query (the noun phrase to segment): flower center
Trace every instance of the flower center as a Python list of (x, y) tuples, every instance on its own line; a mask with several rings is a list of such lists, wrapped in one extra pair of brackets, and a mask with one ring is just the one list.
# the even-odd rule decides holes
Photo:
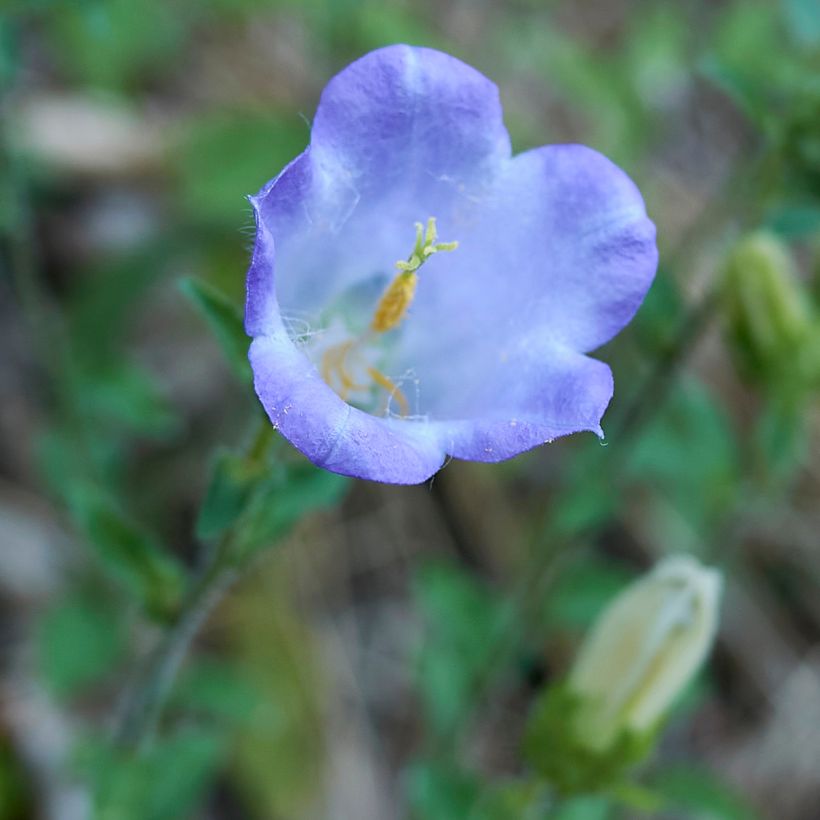
[(433, 254), (443, 251), (454, 251), (458, 246), (458, 242), (437, 242), (436, 218), (431, 216), (427, 221), (426, 227), (420, 222), (415, 223), (416, 239), (414, 247), (408, 259), (395, 262), (397, 273), (380, 298), (367, 331), (359, 336), (331, 347), (323, 353), (321, 369), (323, 379), (346, 401), (351, 393), (370, 390), (374, 384), (387, 392), (386, 411), (389, 400), (394, 398), (403, 417), (409, 415), (409, 403), (398, 385), (374, 366), (365, 363), (364, 370), (371, 380), (371, 384), (360, 384), (351, 374), (348, 363), (351, 358), (360, 360), (363, 348), (374, 343), (378, 337), (398, 327), (405, 317), (414, 298), (418, 282), (418, 271)]

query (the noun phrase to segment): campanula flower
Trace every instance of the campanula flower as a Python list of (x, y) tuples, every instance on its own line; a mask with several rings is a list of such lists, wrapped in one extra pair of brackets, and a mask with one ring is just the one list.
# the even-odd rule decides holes
[(630, 321), (651, 283), (658, 262), (653, 229), (636, 186), (611, 161), (580, 145), (545, 146), (513, 157), (496, 86), (470, 66), (435, 50), (399, 45), (376, 50), (344, 69), (325, 87), (315, 116), (308, 148), (251, 199), (258, 230), (247, 285), (246, 323), (256, 390), (273, 424), (315, 464), (339, 473), (391, 483), (418, 483), (435, 474), (448, 456), (475, 461), (500, 461), (563, 435), (586, 430), (602, 435), (600, 420), (614, 390), (608, 366), (585, 355), (610, 339)]

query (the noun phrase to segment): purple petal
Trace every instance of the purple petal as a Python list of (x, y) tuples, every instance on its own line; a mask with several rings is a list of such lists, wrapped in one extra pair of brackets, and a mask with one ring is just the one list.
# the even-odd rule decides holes
[(348, 405), (323, 381), (316, 370), (291, 341), (281, 326), (274, 334), (258, 337), (252, 342), (249, 355), (254, 374), (256, 391), (271, 421), (289, 441), (318, 466), (346, 475), (389, 483), (410, 484), (423, 482), (441, 467), (445, 456), (428, 425), (372, 416)]
[(525, 368), (522, 363), (506, 368), (503, 376), (496, 378), (492, 386), (493, 399), (478, 407), (474, 416), (458, 420), (432, 422), (442, 447), (449, 455), (467, 460), (492, 462), (506, 459), (562, 436), (583, 431), (590, 431), (602, 436), (600, 420), (612, 396), (613, 386), (611, 371), (606, 364), (571, 351), (554, 349), (549, 357), (530, 363), (531, 368)]
[(626, 174), (602, 154), (581, 145), (555, 145), (540, 148), (515, 157), (502, 197), (515, 212), (515, 221), (508, 220), (509, 255), (504, 257), (517, 269), (516, 282), (533, 302), (532, 319), (549, 327), (554, 338), (581, 352), (592, 351), (615, 336), (633, 317), (653, 279), (658, 262), (654, 224), (648, 219), (640, 192)]
[(324, 91), (314, 120), (311, 140), (319, 163), (343, 168), (362, 195), (380, 198), (399, 184), (417, 200), (444, 180), (452, 183), (494, 172), (499, 160), (510, 156), (510, 142), (503, 120), (497, 87), (479, 72), (451, 56), (429, 49), (397, 45), (376, 50), (356, 61), (331, 80)]

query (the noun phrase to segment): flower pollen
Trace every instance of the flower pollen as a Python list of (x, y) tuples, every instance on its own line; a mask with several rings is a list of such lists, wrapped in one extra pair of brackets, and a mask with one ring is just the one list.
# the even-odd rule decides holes
[[(436, 218), (430, 216), (425, 227), (421, 222), (415, 222), (416, 238), (413, 250), (406, 260), (400, 260), (395, 263), (397, 273), (380, 298), (367, 332), (359, 337), (335, 345), (326, 351), (322, 358), (322, 378), (346, 401), (351, 392), (370, 390), (370, 385), (357, 383), (348, 368), (347, 361), (350, 354), (355, 357), (365, 343), (371, 340), (373, 334), (383, 334), (396, 328), (403, 320), (413, 300), (418, 282), (418, 270), (434, 253), (454, 251), (458, 246), (458, 242), (437, 242)], [(396, 400), (402, 417), (407, 417), (410, 411), (409, 403), (398, 385), (378, 369), (369, 365), (364, 369), (372, 382), (385, 390), (390, 398)]]
[(406, 261), (400, 260), (395, 263), (398, 273), (383, 294), (377, 306), (369, 329), (376, 333), (383, 333), (393, 329), (402, 321), (414, 297), (418, 280), (417, 271), (431, 255), (441, 251), (454, 251), (458, 246), (458, 242), (437, 243), (436, 217), (429, 217), (426, 228), (419, 222), (415, 223), (416, 233), (416, 241), (413, 251)]

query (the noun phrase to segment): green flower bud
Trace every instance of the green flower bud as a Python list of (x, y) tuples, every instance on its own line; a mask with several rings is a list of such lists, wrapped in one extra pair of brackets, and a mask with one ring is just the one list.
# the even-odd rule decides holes
[(646, 576), (628, 587), (608, 606), (585, 641), (569, 677), (568, 688), (580, 697), (582, 705), (576, 716), (577, 735), (592, 749), (604, 750), (623, 733), (639, 735), (652, 731), (697, 671), (711, 647), (716, 633), (721, 579), (717, 571), (702, 566), (692, 558), (681, 556), (665, 560)]
[(567, 795), (621, 788), (628, 770), (652, 751), (660, 724), (674, 702), (694, 676), (712, 646), (716, 631), (721, 578), (717, 571), (704, 567), (688, 556), (663, 560), (653, 571), (621, 592), (602, 614), (584, 643), (566, 682), (548, 687), (538, 700), (528, 723), (524, 740), (524, 754), (540, 776), (561, 793)]
[(741, 370), (749, 376), (770, 380), (788, 373), (800, 377), (795, 366), (801, 357), (812, 328), (812, 318), (810, 304), (804, 289), (796, 276), (788, 248), (772, 234), (758, 231), (736, 244), (726, 263), (723, 280), (723, 305), (727, 327)]

